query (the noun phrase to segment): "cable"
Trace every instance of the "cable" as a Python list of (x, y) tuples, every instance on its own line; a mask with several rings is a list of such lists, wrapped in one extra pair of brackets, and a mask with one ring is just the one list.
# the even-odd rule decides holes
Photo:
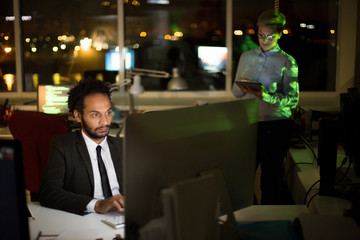
[(284, 177), (284, 182), (287, 183), (287, 179), (292, 169), (293, 168), (298, 165), (303, 164), (307, 165), (305, 164), (313, 165), (313, 163), (305, 162), (297, 162), (299, 163), (294, 163), (289, 167), (285, 176)]
[(312, 196), (309, 200), (307, 204), (307, 208), (309, 208), (310, 203), (313, 199), (315, 196), (319, 195), (319, 192), (318, 192)]
[(320, 179), (318, 180), (314, 183), (311, 185), (306, 194), (304, 199), (304, 203), (305, 205), (307, 201), (306, 201), (309, 194), (312, 189), (316, 184), (320, 182)]
[(341, 178), (334, 184), (337, 185), (346, 177), (349, 172), (352, 162), (353, 161), (349, 161), (349, 163), (345, 173), (344, 172), (343, 174), (341, 170), (342, 166), (346, 165), (344, 164), (351, 158), (347, 158), (349, 157), (347, 156), (343, 159), (342, 163), (339, 168), (338, 168), (336, 172), (339, 172), (337, 171), (341, 172), (342, 174), (342, 178)]
[(305, 136), (300, 135), (300, 137), (304, 142), (306, 146), (310, 149), (313, 155), (315, 160), (318, 161), (318, 158), (313, 148), (309, 142), (303, 137)]
[[(308, 148), (312, 151), (313, 154), (315, 159), (317, 160), (317, 157), (312, 146), (311, 145), (301, 134), (300, 137)], [(284, 178), (285, 182), (287, 182), (287, 178), (289, 174), (291, 169), (294, 167), (299, 164), (311, 164), (311, 165), (314, 163), (304, 162), (298, 162), (300, 163), (295, 163), (289, 167), (288, 171)]]
[[(319, 191), (312, 196), (307, 203), (306, 202), (307, 198), (310, 193), (310, 192), (315, 185), (320, 182), (320, 179), (313, 184), (311, 186), (307, 192), (304, 199), (304, 204), (306, 204), (309, 208), (309, 205), (312, 200), (315, 196), (319, 195)], [(342, 163), (339, 168), (337, 168), (336, 172), (338, 172), (347, 161), (347, 157), (348, 159), (347, 155), (343, 160)], [(343, 179), (342, 177), (336, 184), (335, 182), (335, 185), (341, 182), (346, 175), (347, 175), (348, 171), (347, 170), (346, 174), (343, 175)], [(351, 163), (349, 163), (349, 165), (350, 166)], [(348, 166), (348, 170), (349, 168)]]

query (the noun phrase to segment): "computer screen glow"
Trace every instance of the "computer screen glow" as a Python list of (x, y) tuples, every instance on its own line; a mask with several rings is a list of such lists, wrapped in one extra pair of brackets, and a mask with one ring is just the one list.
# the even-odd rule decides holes
[[(111, 50), (106, 54), (105, 59), (105, 70), (110, 71), (119, 71), (120, 67), (120, 52), (115, 50)], [(134, 67), (134, 50), (126, 49), (125, 60), (125, 69), (128, 70)]]
[(225, 47), (213, 46), (199, 46), (197, 50), (198, 52), (198, 56), (200, 63), (201, 67), (205, 70), (212, 73), (218, 72), (222, 72), (223, 69), (225, 69), (227, 56), (227, 48)]
[(38, 111), (50, 114), (64, 114), (68, 113), (68, 93), (73, 86), (74, 85), (39, 85), (38, 88)]

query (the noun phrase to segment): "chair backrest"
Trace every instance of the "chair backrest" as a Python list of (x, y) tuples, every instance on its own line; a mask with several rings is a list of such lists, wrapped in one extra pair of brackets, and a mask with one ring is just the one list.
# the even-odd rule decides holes
[(24, 163), (25, 181), (25, 186), (31, 193), (38, 193), (39, 191), (40, 180), (46, 165), (49, 153), (49, 145), (53, 136), (70, 132), (71, 130), (69, 123), (64, 119), (58, 116), (32, 111), (16, 111), (9, 121), (9, 129), (14, 138), (20, 141), (22, 146)]

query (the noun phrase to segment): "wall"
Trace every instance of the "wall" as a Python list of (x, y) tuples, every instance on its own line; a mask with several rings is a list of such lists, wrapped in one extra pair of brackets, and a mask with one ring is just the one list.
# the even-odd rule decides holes
[(359, 89), (360, 89), (360, 39), (360, 5), (358, 2), (357, 13), (357, 22), (356, 20), (357, 26), (357, 33), (356, 37), (357, 41), (356, 46), (356, 51), (355, 68), (355, 87)]

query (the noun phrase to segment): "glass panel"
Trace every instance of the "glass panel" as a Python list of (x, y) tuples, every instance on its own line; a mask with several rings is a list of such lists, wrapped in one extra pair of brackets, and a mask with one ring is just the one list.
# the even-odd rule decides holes
[[(172, 74), (173, 68), (178, 68), (181, 77), (186, 81), (187, 86), (187, 90), (193, 91), (202, 90), (225, 90), (225, 69), (227, 50), (225, 47), (225, 19), (226, 1), (220, 0), (149, 0), (145, 1), (125, 1), (125, 44), (127, 48), (133, 52), (135, 57), (134, 67), (162, 71)], [(141, 80), (146, 90), (153, 90), (160, 91), (168, 89), (168, 83), (171, 77), (167, 78), (145, 77)]]
[[(285, 14), (287, 21), (285, 29), (279, 43), (280, 47), (286, 52), (295, 58), (299, 67), (299, 81), (300, 91), (335, 91), (335, 81), (337, 34), (337, 0), (289, 0), (287, 1), (280, 1), (280, 11)], [(233, 10), (234, 15), (233, 56), (233, 78), (235, 75), (239, 58), (242, 52), (253, 47), (257, 47), (258, 41), (256, 31), (256, 24), (257, 18), (262, 11), (274, 7), (273, 1), (263, 0), (257, 0), (255, 1), (234, 1)]]
[(14, 27), (14, 23), (13, 4), (12, 0), (5, 0), (5, 2), (2, 2), (0, 10), (0, 24), (1, 28), (0, 33), (0, 92), (16, 92), (17, 88), (15, 78), (16, 71), (15, 66), (15, 46)]
[(24, 87), (25, 91), (35, 91), (38, 84), (72, 84), (85, 76), (90, 75), (95, 77), (102, 78), (107, 81), (115, 82), (117, 72), (113, 72), (105, 71), (105, 60), (106, 54), (117, 47), (117, 9), (116, 0), (106, 0), (102, 1), (92, 0), (57, 0), (45, 1), (41, 0), (25, 1), (22, 1), (22, 14), (31, 16), (31, 21), (23, 22), (23, 32), (25, 80)]

